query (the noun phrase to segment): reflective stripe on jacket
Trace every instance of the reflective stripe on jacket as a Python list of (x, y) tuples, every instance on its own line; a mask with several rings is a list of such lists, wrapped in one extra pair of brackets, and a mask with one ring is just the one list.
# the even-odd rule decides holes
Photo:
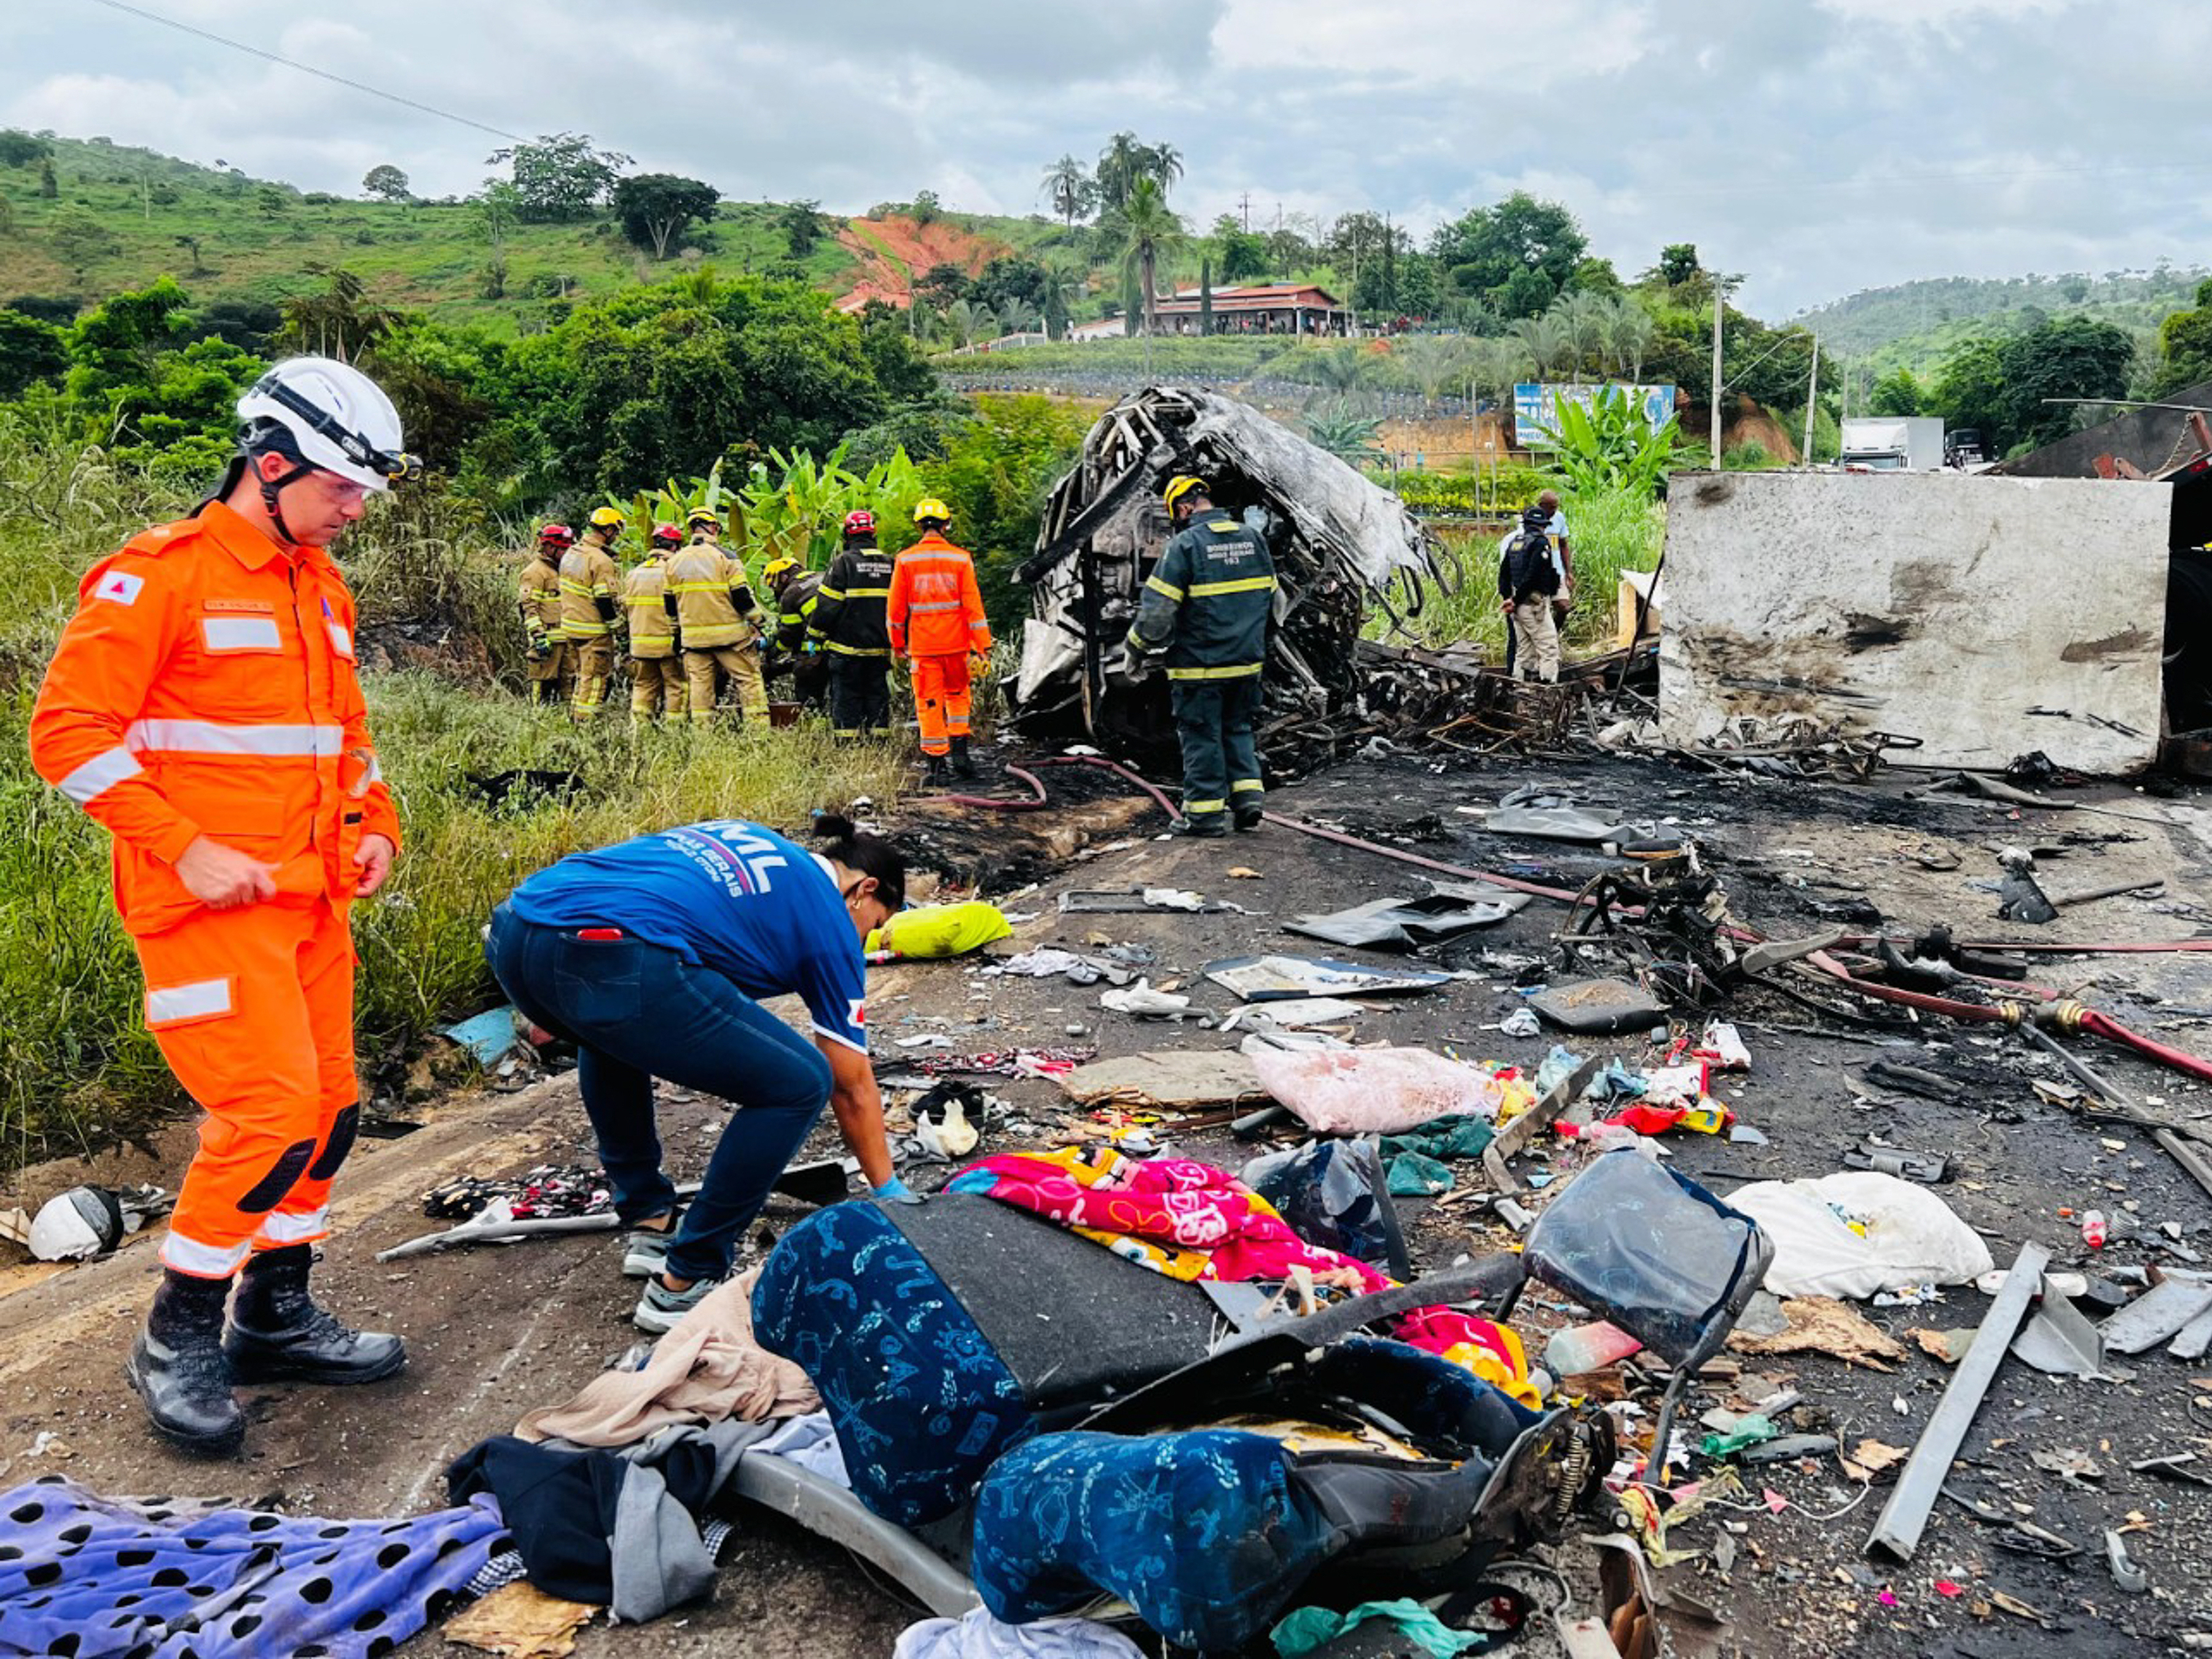
[(623, 584), (622, 604), (628, 627), (629, 655), (641, 659), (671, 657), (675, 650), (675, 627), (665, 607), (666, 568), (660, 555), (653, 555), (628, 574)]
[(563, 630), (559, 568), (540, 553), (532, 557), (524, 566), (518, 584), (520, 610), (526, 631), (558, 637)]
[(621, 587), (618, 569), (603, 546), (586, 542), (570, 549), (561, 560), (560, 574), (562, 613), (562, 631), (570, 640), (605, 637), (613, 630), (607, 612), (613, 608)]
[(742, 564), (714, 543), (701, 539), (673, 553), (666, 562), (666, 584), (676, 607), (684, 648), (708, 648), (744, 643), (754, 638), (757, 629), (749, 617), (756, 610)]
[(817, 601), (810, 631), (830, 652), (850, 656), (887, 657), (891, 653), (884, 615), (894, 568), (892, 558), (874, 546), (852, 546), (842, 550), (827, 570)]
[(809, 630), (824, 577), (823, 573), (805, 572), (790, 578), (778, 597), (778, 625), (775, 640), (779, 650), (796, 652), (807, 646)]
[(1170, 541), (1145, 586), (1129, 642), (1141, 652), (1164, 651), (1170, 680), (1194, 680), (1255, 676), (1264, 668), (1267, 629), (1276, 583), (1271, 556), (1258, 533), (1223, 514), (1193, 525)]
[(281, 549), (227, 506), (212, 503), (194, 518), (150, 530), (90, 569), (42, 684), (28, 732), (37, 771), (112, 833), (117, 906), (132, 934), (156, 933), (202, 910), (172, 867), (188, 845), (203, 834), (275, 866), (279, 902), (349, 904), (359, 876), (352, 859), (367, 833), (399, 841), (398, 817), (376, 761), (355, 664), (353, 599), (330, 556), (313, 547)]
[(886, 603), (886, 626), (892, 648), (911, 655), (945, 655), (989, 649), (993, 642), (969, 554), (933, 532), (896, 556)]

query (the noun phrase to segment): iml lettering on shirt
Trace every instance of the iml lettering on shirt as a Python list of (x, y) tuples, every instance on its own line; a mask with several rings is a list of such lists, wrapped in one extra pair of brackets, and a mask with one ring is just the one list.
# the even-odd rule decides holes
[(773, 890), (772, 870), (787, 866), (788, 861), (775, 844), (743, 822), (726, 821), (695, 825), (669, 832), (667, 839), (733, 895), (766, 894)]

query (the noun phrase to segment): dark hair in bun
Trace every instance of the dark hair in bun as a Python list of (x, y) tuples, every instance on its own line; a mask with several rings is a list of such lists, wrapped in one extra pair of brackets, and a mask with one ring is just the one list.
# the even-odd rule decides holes
[(817, 811), (812, 817), (811, 833), (823, 843), (823, 855), (848, 868), (874, 878), (878, 884), (877, 896), (894, 911), (902, 908), (905, 902), (906, 860), (896, 847), (883, 838), (858, 830), (851, 820), (842, 814)]

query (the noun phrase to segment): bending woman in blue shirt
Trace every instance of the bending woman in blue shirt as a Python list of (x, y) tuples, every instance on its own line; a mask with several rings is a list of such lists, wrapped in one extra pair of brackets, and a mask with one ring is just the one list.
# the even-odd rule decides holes
[[(826, 844), (818, 854), (751, 822), (695, 823), (567, 858), (526, 879), (494, 913), (486, 950), (491, 968), (514, 1006), (534, 1022), (578, 1043), (580, 1085), (622, 1220), (633, 1226), (624, 1271), (648, 1280), (634, 1316), (642, 1329), (665, 1332), (729, 1272), (735, 1244), (827, 1104), (877, 1195), (912, 1201), (894, 1172), (866, 1041), (863, 939), (904, 903), (905, 860), (891, 844), (825, 815), (815, 825)], [(662, 1168), (651, 1087), (654, 1077), (728, 1101), (736, 1109), (709, 1162), (700, 1193), (678, 1219), (677, 1193)], [(787, 993), (799, 996), (811, 1016), (811, 1042), (758, 1002)]]

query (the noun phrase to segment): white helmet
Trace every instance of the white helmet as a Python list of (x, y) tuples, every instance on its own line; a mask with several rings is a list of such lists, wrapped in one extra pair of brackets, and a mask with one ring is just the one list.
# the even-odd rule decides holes
[(390, 399), (371, 379), (346, 362), (323, 356), (297, 356), (276, 364), (241, 395), (235, 409), (242, 427), (241, 441), (249, 451), (270, 447), (280, 448), (303, 464), (326, 470), (372, 489), (386, 490), (391, 480), (419, 477), (422, 463), (403, 452), (400, 417)]

